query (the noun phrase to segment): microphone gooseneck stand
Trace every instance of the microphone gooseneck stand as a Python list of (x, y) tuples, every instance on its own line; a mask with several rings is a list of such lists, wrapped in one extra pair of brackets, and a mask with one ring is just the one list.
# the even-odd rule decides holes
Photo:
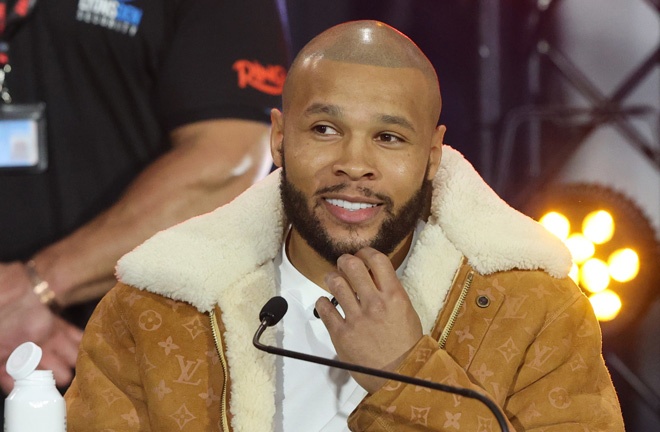
[(264, 305), (259, 316), (261, 323), (253, 338), (253, 345), (258, 349), (268, 353), (338, 368), (405, 383), (459, 395), (479, 401), (488, 407), (495, 417), (502, 432), (509, 432), (505, 417), (498, 405), (480, 393), (470, 389), (452, 386), (425, 380), (359, 365), (307, 354), (273, 346), (262, 344), (260, 338), (266, 329), (278, 323), (287, 311), (288, 305), (284, 298), (278, 296), (272, 298)]

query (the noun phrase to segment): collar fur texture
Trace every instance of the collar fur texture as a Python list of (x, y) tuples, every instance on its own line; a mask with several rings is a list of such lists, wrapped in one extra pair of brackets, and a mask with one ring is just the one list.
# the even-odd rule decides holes
[[(286, 223), (279, 197), (280, 172), (277, 170), (242, 194), (229, 204), (160, 232), (121, 259), (117, 266), (117, 276), (121, 282), (193, 304), (201, 311), (208, 311), (218, 304), (219, 295), (274, 258), (280, 250)], [(416, 256), (424, 246), (447, 246), (448, 250), (436, 250), (430, 256), (441, 261), (452, 256), (455, 265), (458, 251), (479, 273), (486, 274), (513, 269), (541, 269), (555, 277), (566, 277), (571, 264), (570, 254), (560, 241), (536, 222), (512, 208), (497, 196), (458, 151), (444, 145), (441, 166), (433, 182), (433, 198), (429, 220), (413, 250), (408, 267), (420, 266), (431, 257)], [(417, 278), (409, 270), (403, 278)], [(445, 270), (453, 272), (458, 266), (451, 265)], [(453, 273), (443, 277), (452, 279)], [(427, 264), (438, 266), (439, 262)]]

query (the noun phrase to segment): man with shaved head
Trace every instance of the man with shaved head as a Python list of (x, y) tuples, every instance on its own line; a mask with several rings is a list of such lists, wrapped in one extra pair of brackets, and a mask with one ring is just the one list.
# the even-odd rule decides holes
[(441, 104), (437, 75), (427, 58), (408, 37), (381, 22), (355, 21), (333, 27), (306, 44), (293, 62), (284, 89), (282, 111), (272, 110), (271, 150), (278, 170), (226, 206), (159, 233), (118, 261), (118, 284), (100, 304), (86, 329), (73, 386), (67, 394), (69, 431), (103, 430), (206, 431), (499, 431), (493, 412), (479, 400), (263, 353), (251, 345), (261, 306), (276, 294), (288, 300), (288, 311), (279, 325), (263, 334), (266, 344), (476, 391), (501, 410), (510, 431), (624, 431), (617, 398), (602, 358), (599, 328), (587, 299), (567, 276), (572, 258), (559, 240), (499, 199), (461, 155), (443, 142), (445, 126), (438, 126)]

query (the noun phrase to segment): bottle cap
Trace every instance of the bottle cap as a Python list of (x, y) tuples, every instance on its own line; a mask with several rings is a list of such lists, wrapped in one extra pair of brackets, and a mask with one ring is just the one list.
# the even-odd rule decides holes
[(35, 371), (42, 357), (42, 349), (37, 345), (32, 342), (25, 342), (17, 347), (8, 358), (6, 365), (6, 372), (15, 380), (19, 380), (25, 378)]

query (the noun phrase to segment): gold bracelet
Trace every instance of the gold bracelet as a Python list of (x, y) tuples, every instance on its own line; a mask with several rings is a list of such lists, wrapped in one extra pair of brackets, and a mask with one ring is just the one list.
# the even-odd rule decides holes
[(55, 298), (55, 292), (50, 288), (49, 283), (41, 278), (36, 270), (36, 265), (34, 260), (30, 260), (25, 263), (25, 267), (29, 276), (32, 286), (32, 290), (42, 304), (46, 306), (55, 314), (59, 314), (62, 308)]

